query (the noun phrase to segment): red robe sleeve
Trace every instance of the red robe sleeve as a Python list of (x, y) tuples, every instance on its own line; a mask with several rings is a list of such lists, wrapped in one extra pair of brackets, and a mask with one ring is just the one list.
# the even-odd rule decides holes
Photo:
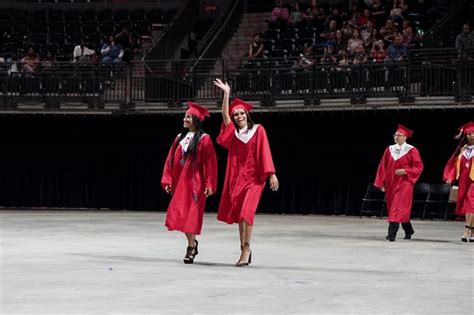
[(375, 187), (381, 188), (385, 187), (386, 173), (387, 164), (390, 153), (388, 147), (385, 151), (383, 156), (380, 162), (378, 167), (374, 184)]
[(273, 162), (269, 144), (266, 132), (263, 126), (259, 125), (258, 128), (259, 128), (257, 136), (257, 148), (256, 153), (258, 161), (259, 176), (262, 181), (265, 181), (267, 177), (275, 173), (275, 170)]
[(449, 180), (453, 181), (456, 180), (456, 166), (458, 158), (456, 155), (457, 154), (453, 154), (447, 163), (444, 169), (443, 175), (443, 179), (444, 181)]
[(223, 123), (222, 123), (220, 132), (217, 138), (217, 143), (218, 143), (222, 146), (227, 149), (229, 149), (231, 145), (233, 137), (235, 133), (235, 127), (233, 123), (232, 122), (227, 125), (227, 126)]
[(175, 144), (178, 137), (176, 137), (172, 144), (166, 159), (164, 166), (161, 182), (162, 187), (164, 190), (167, 185), (171, 185), (173, 184), (173, 180), (172, 175), (173, 175), (172, 170), (172, 166), (174, 155)]
[(202, 139), (203, 143), (202, 149), (204, 154), (204, 159), (205, 185), (206, 188), (211, 188), (215, 192), (217, 189), (217, 159), (215, 151), (214, 146), (210, 137), (211, 136), (206, 136)]
[(419, 178), (424, 167), (419, 152), (416, 148), (412, 148), (410, 151), (411, 157), (411, 166), (404, 169), (406, 170), (408, 179), (414, 184), (418, 179)]

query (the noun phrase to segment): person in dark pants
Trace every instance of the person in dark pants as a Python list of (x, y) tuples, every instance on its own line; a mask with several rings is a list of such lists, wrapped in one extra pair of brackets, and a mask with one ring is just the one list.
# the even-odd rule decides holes
[(415, 233), (410, 221), (413, 195), (413, 188), (423, 169), (423, 164), (418, 150), (410, 144), (406, 143), (406, 139), (412, 136), (413, 132), (400, 124), (394, 135), (395, 144), (387, 147), (378, 168), (374, 185), (381, 190), (386, 192), (386, 198), (388, 214), (387, 222), (389, 222), (388, 233), (386, 240), (391, 241), (395, 241), (400, 223), (405, 232), (405, 239), (409, 239)]

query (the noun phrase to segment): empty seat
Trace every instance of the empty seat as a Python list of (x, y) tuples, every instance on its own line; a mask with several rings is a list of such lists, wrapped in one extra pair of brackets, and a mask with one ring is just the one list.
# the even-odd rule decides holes
[(99, 21), (103, 21), (112, 20), (114, 19), (113, 12), (113, 11), (109, 9), (105, 9), (105, 10), (100, 11), (97, 16), (98, 16)]
[(429, 193), (426, 200), (424, 209), (422, 219), (425, 219), (426, 215), (429, 215), (431, 219), (435, 216), (441, 217), (441, 214), (446, 221), (450, 203), (449, 202), (450, 189), (450, 185), (446, 184), (432, 184)]
[(381, 218), (386, 207), (385, 200), (385, 193), (376, 187), (371, 183), (369, 183), (366, 190), (365, 196), (364, 196), (359, 216), (360, 218), (364, 215), (372, 215), (374, 214)]
[(69, 25), (72, 21), (77, 21), (81, 20), (81, 15), (79, 11), (77, 10), (69, 10), (64, 13), (65, 20), (68, 22)]
[(49, 28), (49, 32), (52, 33), (61, 33), (65, 31), (64, 23), (61, 21), (56, 21), (58, 22), (54, 22), (50, 23)]

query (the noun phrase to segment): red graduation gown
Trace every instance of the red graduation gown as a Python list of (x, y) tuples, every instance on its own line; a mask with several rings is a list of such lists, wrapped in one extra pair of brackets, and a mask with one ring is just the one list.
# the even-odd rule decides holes
[[(459, 155), (453, 155), (448, 162), (444, 170), (443, 179), (453, 181), (457, 178), (458, 182), (458, 195), (456, 205), (455, 214), (460, 216), (469, 213), (474, 213), (474, 190), (473, 179), (470, 178), (470, 172), (474, 173), (473, 167), (474, 160), (474, 156), (468, 160), (463, 154), (466, 147), (464, 147)], [(459, 174), (457, 171), (459, 168)]]
[(252, 129), (257, 128), (251, 139), (246, 144), (236, 136), (235, 124), (231, 123), (226, 126), (222, 124), (221, 131), (216, 141), (228, 150), (228, 154), (225, 178), (222, 194), (218, 210), (217, 219), (229, 224), (238, 223), (244, 219), (249, 225), (253, 225), (255, 213), (268, 176), (275, 173), (273, 162), (267, 136), (264, 127), (260, 125), (255, 125)]
[[(413, 195), (413, 188), (415, 183), (418, 179), (423, 169), (423, 164), (417, 149), (411, 145), (405, 144), (402, 151), (408, 151), (404, 155), (400, 154), (401, 158), (395, 159), (392, 155), (391, 150), (395, 150), (395, 146), (389, 146), (385, 151), (378, 168), (374, 185), (379, 188), (384, 187), (386, 191), (386, 198), (388, 213), (387, 222), (399, 222), (404, 223), (410, 221)], [(405, 169), (408, 175), (399, 176), (395, 174), (395, 169)]]
[[(163, 189), (167, 185), (173, 185), (172, 197), (167, 212), (165, 226), (170, 230), (175, 230), (187, 233), (200, 234), (202, 226), (206, 197), (204, 194), (205, 187), (209, 187), (216, 191), (217, 181), (217, 160), (213, 144), (209, 135), (204, 134), (198, 143), (197, 152), (194, 162), (189, 158), (186, 161), (184, 167), (180, 165), (180, 160), (182, 156), (182, 148), (179, 142), (174, 151), (172, 146), (168, 154), (165, 164), (161, 182)], [(193, 196), (194, 192), (197, 198), (196, 202)]]

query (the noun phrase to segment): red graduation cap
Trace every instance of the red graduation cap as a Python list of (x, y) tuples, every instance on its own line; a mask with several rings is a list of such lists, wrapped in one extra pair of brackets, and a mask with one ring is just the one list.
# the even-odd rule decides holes
[(397, 129), (396, 132), (404, 135), (409, 138), (410, 137), (412, 137), (413, 133), (414, 132), (410, 129), (400, 124), (399, 124)]
[(252, 110), (253, 106), (250, 104), (238, 98), (234, 98), (230, 106), (229, 112), (232, 114), (235, 110), (240, 108), (245, 110), (245, 111), (249, 112)]
[(188, 101), (187, 103), (188, 109), (186, 112), (187, 113), (194, 115), (201, 121), (203, 121), (205, 117), (210, 117), (208, 109), (196, 103)]
[(468, 123), (459, 128), (459, 131), (463, 133), (464, 134), (465, 134), (469, 133), (474, 132), (474, 122), (468, 122)]

